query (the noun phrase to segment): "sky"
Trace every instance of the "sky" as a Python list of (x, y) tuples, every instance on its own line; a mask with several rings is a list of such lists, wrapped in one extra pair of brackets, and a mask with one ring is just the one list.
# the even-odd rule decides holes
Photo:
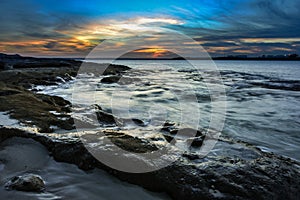
[[(199, 45), (212, 56), (243, 55), (256, 56), (266, 54), (274, 55), (300, 53), (300, 0), (149, 0), (145, 1), (139, 0), (63, 0), (1, 0), (0, 5), (0, 52), (7, 53), (16, 53), (27, 56), (50, 57), (85, 57), (96, 47), (105, 43), (101, 50), (108, 52), (112, 49), (133, 49), (129, 47), (137, 47), (132, 52), (141, 57), (163, 57), (169, 55), (172, 48), (179, 48), (191, 51)], [(179, 34), (192, 39), (193, 45), (188, 45), (192, 42), (181, 42)]]

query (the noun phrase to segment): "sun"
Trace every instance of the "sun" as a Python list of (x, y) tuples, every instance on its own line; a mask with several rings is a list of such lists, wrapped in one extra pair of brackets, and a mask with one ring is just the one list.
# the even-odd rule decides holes
[(162, 48), (147, 48), (143, 49), (139, 49), (134, 51), (136, 53), (148, 53), (152, 56), (150, 57), (157, 58), (161, 57), (167, 54), (168, 52), (168, 51)]

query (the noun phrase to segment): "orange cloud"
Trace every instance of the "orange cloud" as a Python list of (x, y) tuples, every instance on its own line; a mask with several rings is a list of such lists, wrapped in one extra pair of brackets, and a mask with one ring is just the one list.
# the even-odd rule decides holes
[(167, 54), (170, 51), (168, 51), (164, 49), (158, 48), (147, 48), (145, 49), (141, 49), (133, 51), (133, 52), (138, 53), (148, 53), (152, 56), (150, 57), (156, 58), (161, 57)]
[[(52, 30), (61, 37), (56, 38), (49, 36), (49, 38), (38, 38), (34, 39), (26, 37), (19, 38), (19, 41), (12, 40), (0, 43), (0, 51), (15, 52), (27, 55), (34, 55), (34, 54), (43, 56), (68, 55), (85, 55), (94, 47), (102, 41), (106, 39), (111, 39), (114, 41), (113, 48), (119, 48), (125, 45), (122, 39), (144, 34), (155, 31), (161, 31), (161, 26), (167, 24), (182, 24), (183, 22), (173, 18), (164, 16), (166, 17), (156, 17), (152, 18), (148, 17), (139, 17), (123, 19), (102, 19), (78, 26), (70, 29), (66, 28), (67, 29)], [(153, 57), (158, 57), (163, 55), (166, 51), (162, 49), (152, 49), (151, 52), (143, 52), (146, 53), (152, 53)]]
[(241, 42), (248, 43), (284, 43), (299, 42), (300, 40), (300, 38), (244, 38), (240, 39)]

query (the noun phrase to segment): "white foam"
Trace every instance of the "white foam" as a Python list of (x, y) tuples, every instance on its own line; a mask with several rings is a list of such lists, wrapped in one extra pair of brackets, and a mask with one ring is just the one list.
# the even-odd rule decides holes
[(12, 119), (10, 118), (8, 113), (6, 112), (0, 112), (0, 123), (1, 123), (0, 125), (4, 126), (8, 126), (12, 127), (10, 126), (15, 126), (19, 124), (19, 121), (14, 119)]
[[(26, 131), (28, 132), (32, 132), (37, 133), (38, 131), (36, 126), (35, 125), (31, 126), (31, 127), (27, 125), (22, 123), (15, 119), (11, 119), (9, 115), (9, 113), (5, 112), (0, 112), (0, 126), (6, 127), (9, 128), (14, 128)], [(32, 121), (27, 121), (25, 122), (29, 123)]]

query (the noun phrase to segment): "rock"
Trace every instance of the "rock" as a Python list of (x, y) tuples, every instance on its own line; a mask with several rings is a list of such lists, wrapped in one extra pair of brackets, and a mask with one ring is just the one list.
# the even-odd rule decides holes
[(51, 126), (56, 126), (63, 129), (69, 130), (74, 128), (74, 123), (72, 118), (69, 113), (71, 112), (71, 103), (65, 100), (60, 97), (51, 96), (42, 94), (36, 94), (23, 88), (18, 86), (8, 85), (0, 82), (0, 111), (9, 111), (10, 117), (18, 120), (23, 123), (27, 125), (33, 126), (33, 125), (37, 126), (40, 132), (48, 133), (53, 131)]
[(106, 125), (115, 125), (117, 123), (118, 119), (118, 118), (111, 114), (101, 110), (98, 110), (96, 113), (97, 118), (99, 122), (100, 123)]
[(146, 125), (143, 120), (142, 120), (135, 118), (130, 119), (137, 125), (143, 127), (147, 126)]
[[(170, 143), (174, 138), (173, 136), (168, 135), (164, 134), (163, 136), (166, 140), (166, 141)], [(176, 142), (176, 139), (173, 141)]]
[[(67, 80), (71, 80), (75, 77), (83, 62), (70, 59), (42, 58), (23, 57), (18, 55), (12, 55), (0, 54), (0, 69), (8, 65), (12, 65), (18, 69), (10, 70), (0, 70), (0, 111), (9, 112), (10, 117), (18, 120), (24, 124), (37, 127), (39, 131), (47, 133), (53, 131), (53, 127), (57, 127), (68, 130), (74, 129), (74, 122), (70, 115), (71, 109), (71, 103), (60, 97), (52, 96), (41, 94), (36, 94), (32, 91), (26, 90), (38, 85), (56, 85), (59, 81), (63, 82)], [(91, 71), (94, 70), (96, 74), (102, 69), (105, 75), (119, 75), (129, 69), (129, 67), (121, 65), (110, 65), (104, 64), (90, 63), (86, 65), (91, 66)], [(112, 115), (104, 113), (98, 113), (98, 118), (102, 123), (115, 124), (115, 120), (112, 119)]]
[(26, 68), (22, 69), (8, 70), (0, 71), (0, 81), (1, 81), (7, 84), (11, 84), (17, 86), (21, 86), (25, 88), (30, 89), (35, 85), (57, 85), (57, 83), (62, 81), (57, 80), (57, 76), (63, 78), (60, 80), (67, 80), (71, 76), (76, 76), (77, 72), (77, 71), (76, 67), (63, 67), (61, 68), (42, 68), (38, 70), (34, 68)]
[(114, 76), (105, 77), (101, 79), (101, 83), (110, 84), (115, 83), (119, 83), (117, 84), (123, 85), (132, 84), (132, 83), (140, 81), (141, 80), (136, 78), (132, 78), (116, 75)]
[(158, 150), (156, 146), (151, 144), (150, 142), (144, 141), (136, 137), (131, 136), (121, 132), (113, 131), (104, 131), (105, 134), (114, 144), (127, 151), (138, 153), (143, 153), (150, 152)]
[(6, 63), (2, 61), (0, 61), (0, 70), (4, 70), (6, 67)]
[(70, 67), (71, 65), (71, 63), (66, 62), (62, 62), (59, 60), (54, 59), (52, 60), (37, 60), (26, 62), (19, 62), (13, 65), (13, 68), (17, 69), (20, 68), (44, 68), (61, 67)]
[(145, 122), (142, 120), (135, 118), (131, 118), (133, 119), (120, 119), (120, 121), (121, 121), (123, 125), (136, 125), (141, 127), (145, 127), (147, 126)]
[(70, 102), (66, 100), (61, 97), (56, 96), (52, 96), (41, 94), (36, 94), (36, 96), (44, 102), (46, 102), (46, 103), (56, 107), (61, 108), (62, 111), (67, 112), (71, 112), (71, 104)]
[(103, 76), (110, 75), (119, 75), (123, 74), (127, 71), (131, 69), (131, 68), (128, 67), (123, 65), (109, 64), (101, 64), (89, 62), (84, 62), (83, 64), (82, 62), (81, 69), (79, 70), (83, 70), (81, 72), (89, 73), (93, 73), (97, 76), (105, 75)]
[(101, 83), (111, 84), (112, 83), (116, 83), (120, 80), (121, 76), (108, 76), (110, 77), (105, 77), (101, 79)]
[(165, 131), (169, 133), (174, 130), (176, 129), (175, 124), (175, 123), (168, 121), (167, 120), (164, 124), (162, 129), (160, 130)]
[(125, 125), (135, 123), (133, 124), (143, 127), (147, 125), (142, 121), (142, 120), (134, 118), (130, 119), (120, 118), (110, 113), (106, 112), (102, 110), (99, 110), (102, 108), (94, 105), (93, 106), (96, 111), (96, 115), (99, 123), (102, 125), (112, 125), (116, 126), (116, 125), (120, 126), (124, 126)]
[(0, 91), (0, 96), (6, 96), (13, 95), (21, 93), (20, 92), (16, 90), (4, 90)]
[[(107, 64), (102, 64), (86, 62), (78, 61), (70, 59), (46, 58), (42, 58), (22, 57), (18, 55), (11, 55), (1, 54), (0, 59), (0, 81), (11, 84), (22, 86), (26, 88), (31, 89), (32, 85), (55, 85), (59, 82), (67, 81), (71, 80), (76, 76), (78, 72), (94, 73), (96, 77), (98, 75), (117, 75), (119, 76), (131, 68), (123, 65)], [(12, 70), (4, 70), (9, 68), (6, 66), (12, 66), (16, 69)], [(60, 77), (59, 79), (56, 77)]]
[(114, 75), (124, 73), (124, 72), (129, 70), (132, 68), (122, 65), (120, 65), (110, 64), (106, 69), (103, 74), (104, 75)]
[(43, 192), (41, 191), (45, 190), (45, 184), (43, 180), (40, 176), (33, 174), (27, 174), (20, 176), (16, 176), (12, 178), (5, 184), (5, 188), (8, 190), (15, 190), (31, 192)]
[(182, 135), (180, 136), (189, 137), (196, 137), (203, 136), (202, 132), (200, 130), (196, 130), (191, 128), (183, 128), (181, 129), (175, 129), (170, 131), (170, 134), (175, 135), (179, 133)]
[(185, 153), (181, 156), (188, 158), (190, 160), (196, 160), (200, 158), (197, 154)]
[(97, 111), (98, 111), (102, 110), (101, 106), (100, 106), (97, 104), (93, 104), (92, 107)]
[[(86, 149), (79, 139), (72, 138), (66, 139), (42, 135), (32, 134), (15, 129), (0, 128), (0, 141), (12, 137), (22, 137), (31, 138), (46, 146), (55, 160), (75, 164), (82, 169), (88, 170), (95, 168), (100, 168), (106, 171), (124, 181), (141, 186), (152, 191), (165, 192), (169, 194), (175, 200), (187, 199), (192, 200), (197, 200), (200, 198), (206, 200), (211, 200), (223, 199), (260, 199), (264, 200), (273, 199), (280, 199), (293, 200), (300, 196), (300, 163), (287, 158), (280, 157), (270, 153), (264, 152), (248, 144), (222, 138), (220, 138), (213, 153), (203, 158), (194, 153), (186, 152), (183, 157), (170, 165), (157, 171), (146, 173), (127, 173), (110, 168), (94, 158)], [(144, 152), (155, 151), (155, 147), (146, 141), (115, 131), (106, 131), (106, 137), (123, 149), (130, 151)], [(107, 149), (108, 155), (113, 156), (109, 149)], [(99, 136), (93, 134), (95, 138), (100, 139)]]
[(202, 136), (193, 138), (187, 140), (188, 142), (189, 143), (190, 143), (192, 147), (201, 147), (203, 143), (205, 136)]

